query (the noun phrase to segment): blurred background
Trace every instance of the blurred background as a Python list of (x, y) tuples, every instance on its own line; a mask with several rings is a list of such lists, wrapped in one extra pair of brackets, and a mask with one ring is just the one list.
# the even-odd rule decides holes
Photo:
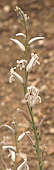
[[(30, 56), (30, 52), (36, 52), (39, 57), (40, 62), (40, 66), (36, 65), (35, 69), (29, 75), (29, 85), (31, 84), (36, 86), (40, 91), (40, 95), (42, 99), (42, 103), (41, 104), (37, 104), (35, 108), (33, 109), (34, 113), (34, 117), (36, 124), (41, 122), (39, 121), (45, 118), (41, 128), (40, 139), (40, 144), (41, 146), (46, 145), (46, 153), (44, 150), (43, 157), (43, 166), (44, 170), (54, 170), (54, 98), (53, 94), (54, 90), (54, 1), (52, 0), (0, 0), (0, 124), (5, 123), (10, 125), (11, 127), (11, 121), (12, 123), (14, 117), (16, 117), (18, 124), (20, 128), (18, 128), (18, 134), (20, 134), (26, 130), (24, 129), (28, 130), (30, 127), (29, 128), (29, 123), (22, 114), (17, 113), (17, 108), (19, 107), (25, 109), (26, 113), (28, 111), (24, 102), (23, 98), (23, 94), (21, 85), (16, 81), (14, 83), (10, 84), (9, 85), (10, 68), (16, 65), (16, 60), (19, 59), (23, 59), (23, 55), (17, 45), (10, 41), (10, 38), (16, 38), (15, 34), (19, 32), (23, 32), (24, 34), (24, 29), (14, 10), (17, 4), (24, 12), (28, 14), (30, 18), (30, 22), (29, 39), (32, 37), (39, 36), (43, 36), (46, 38), (43, 40), (41, 40), (34, 43), (31, 47), (30, 51), (28, 55), (28, 61)], [(19, 152), (21, 151), (27, 154), (28, 159), (28, 163), (31, 170), (38, 170), (38, 164), (36, 159), (34, 150), (30, 145), (26, 138), (19, 144)], [(9, 131), (9, 137), (8, 135), (8, 131), (5, 127), (0, 130), (0, 146), (1, 146), (1, 143), (5, 141), (10, 144), (14, 145), (13, 138)], [(10, 162), (12, 168), (12, 162), (8, 161), (7, 154), (9, 153), (3, 153), (1, 147), (0, 147), (1, 159), (0, 160), (1, 163), (0, 170), (5, 170), (6, 166), (10, 168)], [(24, 76), (23, 73), (19, 73), (23, 76)], [(20, 162), (19, 159), (18, 162)]]

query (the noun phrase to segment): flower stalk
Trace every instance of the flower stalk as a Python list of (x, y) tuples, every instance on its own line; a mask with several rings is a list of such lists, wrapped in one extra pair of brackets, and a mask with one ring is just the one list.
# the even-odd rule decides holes
[[(32, 107), (30, 107), (28, 102), (26, 102), (28, 108), (31, 118), (31, 123), (34, 135), (35, 139), (35, 150), (37, 154), (39, 166), (40, 170), (42, 170), (42, 165), (40, 157), (40, 153), (39, 144), (39, 139), (37, 134), (37, 130), (34, 120), (32, 109)], [(25, 91), (24, 94), (25, 96)]]
[(14, 121), (14, 125), (15, 135), (14, 133), (15, 143), (16, 148), (15, 157), (14, 166), (15, 170), (17, 170), (17, 166), (16, 157), (17, 152), (18, 154), (18, 150), (17, 139), (17, 123), (15, 119)]
[(37, 128), (36, 128), (33, 116), (32, 107), (30, 108), (32, 109), (29, 109), (30, 114), (32, 122), (32, 126), (34, 134), (35, 140), (35, 148), (37, 155), (39, 166), (40, 170), (42, 170), (42, 165), (40, 157), (40, 153), (39, 146), (39, 141), (37, 133)]
[[(37, 129), (35, 125), (34, 118), (33, 116), (32, 107), (30, 107), (28, 101), (27, 103), (26, 101), (27, 105), (31, 118), (32, 127), (35, 139), (35, 150), (37, 154), (38, 161), (40, 170), (42, 170), (42, 165), (40, 157), (39, 143), (39, 141), (37, 133)], [(26, 67), (25, 65), (25, 84), (24, 91), (24, 95), (26, 95), (27, 87), (28, 71), (27, 73)], [(27, 36), (28, 34), (26, 34), (26, 38), (25, 48), (25, 52), (24, 59), (26, 59), (28, 52), (28, 39), (27, 41), (28, 37)], [(36, 39), (37, 40), (39, 37)], [(26, 32), (27, 33), (27, 29)], [(25, 28), (26, 28), (26, 27), (25, 26)], [(35, 39), (34, 38), (34, 40), (35, 40)], [(25, 89), (26, 89), (26, 90), (25, 91)]]
[[(45, 38), (43, 37), (38, 37), (30, 38), (32, 39), (28, 40), (28, 30), (29, 22), (29, 18), (26, 13), (25, 15), (24, 12), (18, 7), (16, 7), (16, 11), (18, 16), (20, 16), (20, 18), (23, 23), (25, 30), (25, 34), (21, 33), (16, 34), (16, 36), (22, 36), (25, 40), (25, 45), (23, 44), (19, 41), (15, 39), (11, 38), (11, 40), (17, 44), (24, 53), (24, 60), (19, 61), (18, 59), (17, 61), (17, 65), (18, 63), (17, 67), (20, 68), (21, 71), (24, 67), (25, 77), (25, 82), (23, 79), (19, 74), (15, 72), (15, 69), (17, 68), (12, 68), (10, 71), (10, 82), (14, 81), (15, 76), (16, 77), (22, 85), (23, 86), (24, 94), (26, 102), (29, 112), (31, 119), (31, 123), (34, 135), (35, 141), (35, 150), (37, 155), (39, 167), (40, 170), (42, 170), (42, 165), (40, 153), (39, 144), (39, 140), (37, 132), (37, 128), (35, 124), (33, 112), (32, 107), (33, 109), (33, 107), (37, 102), (38, 99), (41, 104), (41, 98), (40, 98), (38, 89), (36, 87), (32, 86), (27, 87), (28, 73), (29, 75), (29, 73), (35, 65), (37, 63), (39, 66), (40, 64), (40, 62), (38, 60), (39, 58), (37, 54), (31, 53), (31, 58), (28, 64), (27, 63), (27, 59), (26, 61), (27, 57), (29, 48), (31, 43), (33, 43), (35, 41), (40, 40)], [(16, 147), (15, 160), (14, 164), (15, 168), (15, 170), (17, 170), (16, 167), (16, 154), (18, 150), (17, 146), (17, 134), (16, 121), (14, 127), (15, 131), (15, 141)], [(23, 135), (21, 135), (18, 139), (19, 141), (25, 134), (24, 132)], [(21, 168), (22, 167), (18, 168), (18, 170)]]

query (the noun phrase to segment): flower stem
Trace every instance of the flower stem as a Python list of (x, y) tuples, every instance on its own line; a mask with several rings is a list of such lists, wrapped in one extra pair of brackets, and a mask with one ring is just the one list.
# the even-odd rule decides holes
[(31, 116), (32, 122), (32, 126), (34, 134), (35, 140), (35, 147), (38, 159), (39, 166), (40, 170), (42, 170), (42, 165), (40, 157), (40, 153), (39, 146), (39, 141), (37, 133), (37, 128), (35, 126), (34, 118), (33, 117), (32, 108), (30, 109), (29, 110)]
[(15, 158), (14, 165), (14, 169), (17, 170), (16, 163), (16, 152), (15, 154)]
[[(37, 133), (37, 129), (35, 125), (33, 114), (32, 109), (32, 106), (31, 109), (27, 101), (27, 106), (30, 114), (32, 123), (32, 127), (35, 139), (35, 150), (37, 154), (38, 161), (40, 170), (42, 170), (42, 165), (40, 157), (39, 143), (39, 141)], [(28, 38), (27, 29), (25, 25), (26, 38), (25, 43), (25, 48), (24, 59), (26, 59), (28, 52)], [(28, 73), (26, 71), (26, 66), (25, 69), (25, 86), (23, 87), (24, 89), (24, 96), (26, 93), (27, 89), (27, 85)]]
[(15, 159), (14, 166), (15, 170), (17, 170), (17, 165), (16, 158), (16, 154), (18, 150), (17, 141), (17, 124), (15, 119), (14, 130), (15, 128), (15, 136), (14, 134), (15, 140), (16, 151), (15, 154)]
[[(37, 154), (38, 161), (40, 170), (42, 170), (42, 165), (40, 157), (40, 153), (39, 146), (39, 141), (37, 133), (37, 128), (36, 128), (33, 116), (32, 108), (30, 108), (28, 103), (27, 101), (27, 106), (30, 114), (32, 123), (32, 127), (35, 139), (35, 150)], [(25, 89), (24, 91), (24, 96), (25, 94)]]

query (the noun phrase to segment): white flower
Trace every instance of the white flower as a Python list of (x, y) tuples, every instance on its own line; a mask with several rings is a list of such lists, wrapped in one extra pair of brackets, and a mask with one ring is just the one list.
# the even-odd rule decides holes
[[(25, 51), (25, 47), (19, 40), (11, 38), (10, 40), (11, 40), (17, 44), (24, 53)], [(43, 37), (33, 37), (35, 38), (31, 38), (28, 42), (28, 46), (31, 46), (29, 45), (35, 41), (40, 40), (45, 38)], [(18, 34), (15, 35), (18, 36), (23, 36), (26, 40), (26, 35), (22, 33), (18, 33)], [(26, 15), (25, 13), (25, 17), (26, 19)]]
[(11, 83), (15, 81), (14, 76), (12, 74), (9, 78), (9, 83)]
[(9, 150), (11, 157), (11, 158), (14, 163), (15, 159), (15, 152), (11, 150)]
[(10, 150), (14, 152), (16, 152), (16, 147), (9, 145), (5, 145), (7, 146), (2, 146), (2, 149), (5, 150)]
[(31, 57), (32, 57), (29, 62), (26, 68), (26, 71), (29, 72), (32, 70), (33, 66), (35, 66), (36, 63), (40, 64), (39, 60), (38, 62), (39, 56), (38, 58), (37, 54), (31, 53)]
[(27, 158), (25, 154), (21, 153), (19, 153), (19, 156), (24, 159), (23, 163), (20, 164), (20, 166), (18, 166), (17, 170), (29, 170), (29, 167), (27, 163)]
[(24, 18), (26, 23), (26, 26), (29, 27), (29, 16), (26, 15), (28, 14), (24, 14)]
[(14, 80), (12, 79), (16, 77), (19, 81), (20, 83), (24, 84), (23, 78), (17, 73), (14, 71), (15, 67), (13, 68), (10, 69), (10, 74), (9, 83), (11, 79), (11, 83), (12, 81)]
[(0, 124), (0, 128), (5, 127), (7, 127), (10, 131), (11, 129), (12, 133), (14, 133), (14, 129), (10, 126), (6, 124), (2, 124), (1, 126)]
[(25, 52), (25, 48), (23, 44), (18, 40), (12, 38), (9, 40), (11, 40), (17, 44), (23, 52), (24, 50)]
[(2, 146), (2, 149), (5, 150), (9, 150), (11, 157), (12, 161), (15, 161), (15, 157), (16, 147), (15, 147), (9, 145), (5, 145), (7, 146)]
[(40, 40), (45, 38), (43, 37), (33, 37), (35, 38), (31, 38), (28, 42), (29, 45), (35, 41)]
[(41, 103), (41, 99), (39, 95), (39, 91), (36, 87), (32, 86), (28, 86), (30, 87), (27, 87), (27, 92), (25, 96), (26, 102), (28, 102), (30, 106), (31, 107), (32, 107), (37, 103), (37, 99), (39, 99), (40, 104)]
[(17, 60), (17, 66), (20, 70), (24, 69), (27, 63), (27, 60), (19, 60), (21, 61)]
[(29, 170), (29, 166), (28, 166), (26, 161), (25, 161), (16, 169), (19, 170)]
[(18, 137), (18, 141), (20, 141), (25, 135), (30, 133), (31, 132), (27, 131), (23, 133)]
[(23, 14), (25, 13), (21, 10), (22, 9), (16, 6), (16, 10), (15, 11), (17, 12), (17, 16), (19, 16), (23, 23), (26, 24), (27, 28), (29, 25), (29, 16), (26, 15), (28, 14)]
[(21, 36), (26, 39), (26, 35), (22, 33), (17, 33), (16, 36)]

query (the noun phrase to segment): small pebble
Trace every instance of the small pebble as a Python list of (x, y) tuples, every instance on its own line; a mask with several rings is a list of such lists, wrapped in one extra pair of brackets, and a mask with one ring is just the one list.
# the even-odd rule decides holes
[(5, 13), (6, 11), (6, 13), (10, 12), (10, 6), (9, 5), (5, 5), (3, 9)]
[(53, 134), (54, 134), (54, 128), (50, 128), (50, 133)]
[(49, 167), (49, 163), (46, 159), (44, 162), (44, 168), (48, 169), (47, 168)]

